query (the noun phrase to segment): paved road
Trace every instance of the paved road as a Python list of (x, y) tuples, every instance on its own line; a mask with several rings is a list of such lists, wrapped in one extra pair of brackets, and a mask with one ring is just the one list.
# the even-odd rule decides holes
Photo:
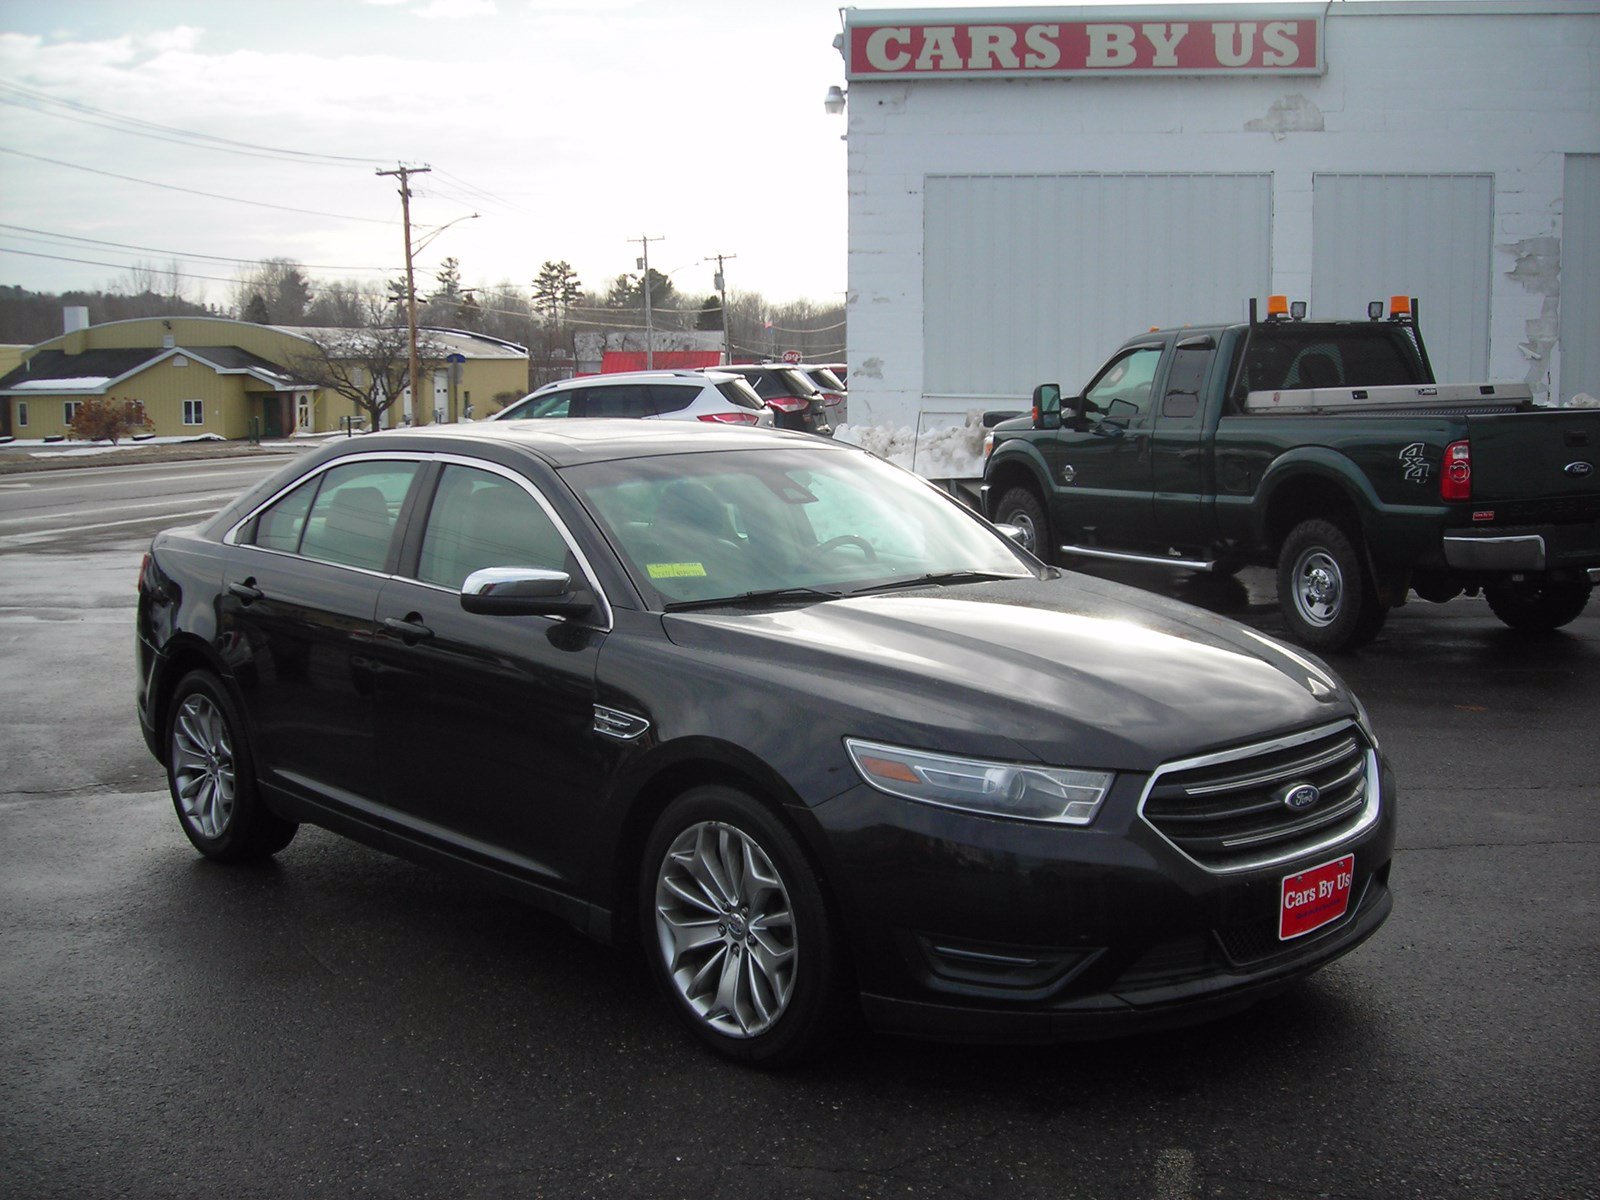
[[(947, 1046), (854, 1035), (824, 1064), (774, 1077), (719, 1064), (686, 1042), (632, 961), (516, 904), (307, 828), (273, 866), (228, 870), (198, 860), (181, 835), (131, 712), (134, 576), (154, 509), (145, 477), (125, 496), (99, 468), (57, 499), (81, 506), (71, 519), (0, 490), (0, 530), (0, 1196), (910, 1196), (1202, 1198), (1582, 1197), (1599, 1195), (1595, 1131), (1600, 1125), (1600, 903), (1595, 730), (1600, 724), (1600, 602), (1566, 634), (1530, 641), (1501, 628), (1479, 601), (1401, 609), (1374, 648), (1337, 663), (1367, 699), (1404, 789), (1394, 917), (1373, 942), (1277, 1001), (1202, 1030), (1044, 1050)], [(1224, 586), (1148, 579), (1276, 631), (1264, 573)], [(236, 479), (200, 480), (212, 463), (185, 477), (195, 510)]]

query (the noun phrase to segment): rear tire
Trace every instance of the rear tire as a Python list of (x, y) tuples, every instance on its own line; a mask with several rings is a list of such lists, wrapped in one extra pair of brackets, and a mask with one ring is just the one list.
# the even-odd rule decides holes
[(196, 669), (179, 681), (168, 709), (165, 743), (169, 790), (182, 828), (199, 853), (218, 862), (243, 862), (267, 858), (284, 848), (293, 838), (299, 826), (272, 813), (260, 799), (251, 758), (236, 707), (219, 679), (209, 671)]
[(1303, 521), (1292, 530), (1280, 549), (1277, 576), (1280, 609), (1295, 641), (1317, 651), (1351, 650), (1369, 642), (1385, 622), (1387, 610), (1380, 601), (1356, 539), (1330, 521), (1317, 518)]
[(998, 524), (1011, 524), (1022, 530), (1023, 534), (1020, 544), (1031, 553), (1047, 563), (1052, 561), (1049, 522), (1042, 503), (1031, 489), (1017, 485), (1003, 493), (996, 507), (994, 520)]
[(836, 930), (816, 876), (796, 838), (774, 814), (748, 794), (726, 786), (706, 785), (688, 791), (666, 807), (646, 843), (639, 881), (639, 926), (651, 972), (695, 1037), (720, 1056), (752, 1066), (778, 1069), (818, 1055), (841, 1015), (844, 973)]
[(1493, 613), (1509, 627), (1526, 632), (1547, 632), (1569, 624), (1581, 614), (1591, 595), (1593, 586), (1585, 579), (1564, 581), (1533, 581), (1496, 583), (1485, 587), (1484, 594)]

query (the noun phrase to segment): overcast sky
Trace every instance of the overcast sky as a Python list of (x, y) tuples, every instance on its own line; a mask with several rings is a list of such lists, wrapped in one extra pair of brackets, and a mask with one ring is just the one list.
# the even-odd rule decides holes
[[(396, 183), (373, 172), (400, 163), (434, 167), (414, 182), (413, 220), (425, 230), (475, 211), (481, 215), (442, 232), (418, 257), (419, 280), (428, 281), (444, 256), (458, 257), (467, 285), (512, 281), (526, 288), (542, 261), (568, 259), (589, 288), (634, 269), (639, 235), (651, 235), (650, 263), (690, 295), (710, 292), (713, 253), (738, 255), (726, 268), (731, 290), (764, 292), (771, 300), (840, 298), (846, 286), (845, 120), (822, 111), (827, 87), (844, 83), (843, 62), (830, 43), (841, 27), (837, 5), (826, 0), (118, 0), (0, 0), (0, 282), (46, 291), (111, 286), (134, 260), (182, 266), (190, 296), (225, 304), (237, 267), (218, 258), (294, 257), (321, 278), (397, 275), (403, 254)], [(197, 134), (295, 153), (278, 156), (240, 154), (194, 145)], [(129, 133), (127, 120), (152, 123), (159, 138)]]

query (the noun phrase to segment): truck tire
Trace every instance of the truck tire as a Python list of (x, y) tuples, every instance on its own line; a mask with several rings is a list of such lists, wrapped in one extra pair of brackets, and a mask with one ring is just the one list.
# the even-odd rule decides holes
[(1566, 625), (1578, 617), (1591, 597), (1592, 585), (1585, 579), (1560, 581), (1508, 581), (1485, 586), (1484, 593), (1490, 608), (1500, 620), (1513, 629), (1532, 632), (1550, 631)]
[(1322, 651), (1351, 650), (1365, 644), (1375, 636), (1388, 614), (1381, 603), (1356, 539), (1331, 521), (1314, 517), (1297, 525), (1283, 542), (1278, 559), (1277, 578), (1280, 609), (1294, 639), (1312, 649)]
[(996, 507), (994, 521), (999, 524), (1012, 524), (1023, 531), (1021, 544), (1034, 555), (1047, 563), (1052, 561), (1051, 542), (1047, 515), (1038, 497), (1028, 487), (1016, 486), (1003, 493)]

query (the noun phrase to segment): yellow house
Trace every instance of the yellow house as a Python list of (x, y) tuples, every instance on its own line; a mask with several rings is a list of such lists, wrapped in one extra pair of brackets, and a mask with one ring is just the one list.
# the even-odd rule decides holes
[[(359, 332), (259, 325), (220, 318), (174, 317), (127, 320), (77, 328), (22, 351), (20, 363), (0, 376), (0, 403), (5, 403), (11, 434), (21, 440), (66, 435), (77, 404), (90, 397), (140, 400), (158, 436), (274, 437), (336, 431), (363, 411), (351, 400), (301, 377), (295, 368), (317, 356), (316, 344)], [(509, 395), (522, 396), (528, 389), (528, 351), (522, 346), (469, 332), (431, 329), (421, 334), (443, 365), (423, 381), (424, 395), (431, 393), (431, 419), (447, 421), (487, 416)], [(385, 415), (389, 425), (408, 420), (413, 410), (409, 389)]]

